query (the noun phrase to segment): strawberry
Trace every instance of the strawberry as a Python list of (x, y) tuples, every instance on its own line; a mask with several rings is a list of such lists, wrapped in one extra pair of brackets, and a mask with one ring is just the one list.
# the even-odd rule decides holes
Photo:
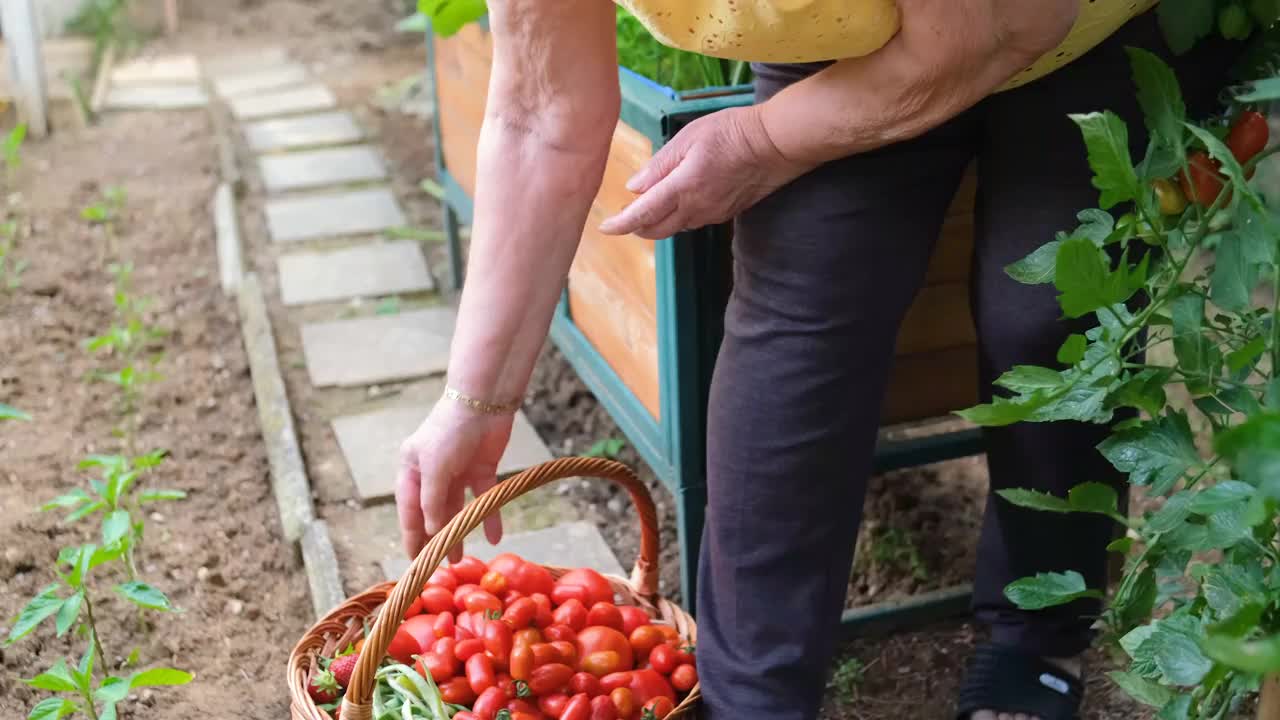
[(339, 685), (344, 689), (349, 685), (352, 673), (354, 669), (359, 656), (358, 654), (350, 654), (338, 657), (331, 663), (328, 670), (334, 677)]
[(314, 676), (308, 687), (308, 693), (316, 704), (320, 705), (332, 703), (340, 699), (342, 695), (342, 689), (338, 684), (331, 670), (326, 670)]

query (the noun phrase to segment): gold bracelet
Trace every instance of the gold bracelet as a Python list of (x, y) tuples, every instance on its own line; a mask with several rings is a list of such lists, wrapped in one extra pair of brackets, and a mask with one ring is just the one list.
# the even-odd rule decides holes
[(445, 397), (461, 404), (479, 413), (494, 415), (504, 415), (514, 413), (522, 407), (522, 402), (518, 400), (505, 403), (491, 403), (475, 399), (461, 392), (450, 386), (445, 386)]

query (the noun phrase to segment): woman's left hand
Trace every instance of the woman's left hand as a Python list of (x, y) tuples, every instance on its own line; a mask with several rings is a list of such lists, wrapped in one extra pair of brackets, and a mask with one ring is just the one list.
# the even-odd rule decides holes
[(610, 235), (634, 234), (651, 239), (666, 238), (680, 231), (727, 221), (811, 168), (785, 158), (769, 138), (757, 105), (723, 110), (697, 119), (682, 130), (650, 160), (648, 164), (628, 182), (627, 189), (641, 195), (622, 211), (600, 224), (600, 231)]

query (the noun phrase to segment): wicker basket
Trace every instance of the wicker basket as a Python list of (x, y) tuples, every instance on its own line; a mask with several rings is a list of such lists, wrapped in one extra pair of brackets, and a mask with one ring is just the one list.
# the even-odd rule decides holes
[[(594, 458), (564, 458), (541, 464), (508, 479), (474, 500), (425, 546), (399, 581), (381, 583), (346, 601), (310, 628), (293, 650), (289, 662), (287, 680), (291, 696), (291, 717), (295, 720), (332, 720), (331, 714), (318, 708), (306, 690), (314, 673), (318, 672), (317, 657), (329, 657), (358, 638), (366, 622), (373, 621), (346, 693), (341, 713), (342, 720), (371, 720), (375, 674), (404, 615), (430, 576), (458, 544), (488, 517), (519, 496), (557, 480), (578, 477), (593, 477), (611, 480), (629, 491), (640, 518), (641, 552), (630, 580), (608, 577), (622, 604), (643, 607), (655, 620), (674, 626), (683, 638), (696, 644), (696, 625), (693, 618), (676, 605), (658, 596), (658, 532), (655, 505), (645, 486), (628, 467), (612, 461)], [(701, 698), (698, 686), (667, 717), (672, 718), (692, 718)], [(554, 578), (564, 575), (568, 568), (547, 567)]]

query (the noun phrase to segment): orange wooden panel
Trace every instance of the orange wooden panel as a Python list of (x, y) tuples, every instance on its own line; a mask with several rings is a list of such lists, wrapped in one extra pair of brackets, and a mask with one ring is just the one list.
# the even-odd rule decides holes
[(925, 287), (921, 289), (905, 317), (897, 338), (896, 351), (897, 355), (910, 355), (975, 344), (976, 336), (970, 311), (968, 286), (964, 284), (949, 284)]
[(883, 422), (890, 424), (939, 417), (974, 405), (978, 402), (977, 385), (977, 352), (975, 347), (969, 346), (929, 353), (901, 356), (895, 359), (883, 413)]

